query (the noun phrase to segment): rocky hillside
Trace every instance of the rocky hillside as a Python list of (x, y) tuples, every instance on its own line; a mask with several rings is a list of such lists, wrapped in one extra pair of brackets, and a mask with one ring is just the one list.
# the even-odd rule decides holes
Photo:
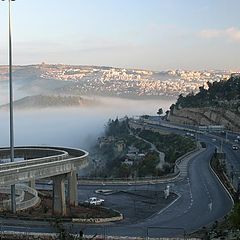
[(175, 107), (168, 117), (168, 120), (172, 122), (180, 124), (199, 125), (223, 125), (228, 129), (234, 131), (240, 132), (240, 114), (238, 114), (229, 110), (223, 108), (203, 107), (201, 108), (188, 108), (176, 109)]
[(229, 80), (219, 81), (221, 82), (208, 83), (208, 88), (200, 87), (199, 92), (196, 94), (191, 93), (184, 97), (185, 96), (180, 95), (176, 103), (177, 104), (172, 105), (170, 113), (168, 116), (168, 120), (172, 122), (181, 124), (200, 125), (224, 125), (227, 129), (240, 132), (240, 75), (233, 75)]

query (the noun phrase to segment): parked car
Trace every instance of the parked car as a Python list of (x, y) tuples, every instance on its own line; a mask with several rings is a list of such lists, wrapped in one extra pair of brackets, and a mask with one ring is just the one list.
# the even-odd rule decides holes
[(86, 203), (84, 204), (95, 205), (96, 206), (103, 205), (104, 201), (104, 199), (99, 199), (95, 197), (91, 197), (83, 203)]
[(234, 145), (232, 147), (233, 150), (238, 150), (238, 146)]

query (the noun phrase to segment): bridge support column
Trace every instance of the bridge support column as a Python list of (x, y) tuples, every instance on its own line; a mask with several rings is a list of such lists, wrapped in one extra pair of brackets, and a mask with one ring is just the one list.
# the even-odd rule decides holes
[(35, 178), (31, 178), (28, 183), (28, 186), (35, 189)]
[(59, 175), (54, 177), (53, 178), (53, 214), (58, 215), (66, 216), (66, 207), (65, 190), (65, 183), (64, 185), (65, 179), (65, 175)]
[(71, 171), (68, 175), (68, 202), (70, 206), (78, 206), (78, 199), (77, 182), (77, 175), (76, 170)]

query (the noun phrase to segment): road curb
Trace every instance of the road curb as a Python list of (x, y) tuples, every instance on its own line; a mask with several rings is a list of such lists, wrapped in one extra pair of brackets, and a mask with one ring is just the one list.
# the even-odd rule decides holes
[(192, 150), (189, 152), (180, 157), (176, 160), (176, 166), (178, 169), (179, 170), (178, 173), (177, 173), (172, 176), (166, 177), (167, 178), (157, 179), (139, 180), (128, 180), (124, 181), (120, 180), (110, 181), (96, 180), (90, 181), (92, 180), (78, 180), (78, 184), (81, 185), (133, 185), (150, 184), (167, 183), (171, 181), (175, 180), (181, 175), (181, 171), (179, 169), (179, 164), (186, 160), (190, 161), (191, 161), (191, 159), (189, 160), (187, 159), (193, 154), (199, 154), (206, 150), (203, 148), (197, 148), (193, 150)]
[(235, 203), (233, 198), (230, 192), (229, 191), (222, 182), (220, 178), (218, 176), (214, 170), (211, 165), (211, 159), (209, 162), (209, 166), (211, 171), (217, 179), (224, 189), (228, 195), (231, 200), (234, 206), (234, 202)]

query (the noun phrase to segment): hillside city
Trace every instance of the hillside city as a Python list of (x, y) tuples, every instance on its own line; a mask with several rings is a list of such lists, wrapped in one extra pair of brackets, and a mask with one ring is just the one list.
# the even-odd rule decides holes
[[(157, 71), (118, 68), (110, 67), (86, 66), (64, 65), (59, 64), (55, 65), (42, 63), (38, 65), (22, 66), (14, 66), (14, 72), (15, 80), (19, 79), (30, 79), (30, 77), (40, 80), (56, 80), (67, 83), (56, 90), (64, 94), (84, 94), (82, 95), (94, 94), (124, 97), (155, 97), (159, 96), (174, 97), (178, 96), (180, 92), (184, 95), (190, 92), (197, 92), (200, 86), (208, 87), (207, 82), (213, 82), (228, 79), (232, 71), (210, 70), (197, 71), (179, 70)], [(0, 66), (0, 80), (7, 80), (7, 66)]]
[(190, 1), (146, 1), (123, 0), (119, 1), (30, 1), (0, 0), (0, 134), (0, 240), (240, 240), (240, 31), (240, 0)]

